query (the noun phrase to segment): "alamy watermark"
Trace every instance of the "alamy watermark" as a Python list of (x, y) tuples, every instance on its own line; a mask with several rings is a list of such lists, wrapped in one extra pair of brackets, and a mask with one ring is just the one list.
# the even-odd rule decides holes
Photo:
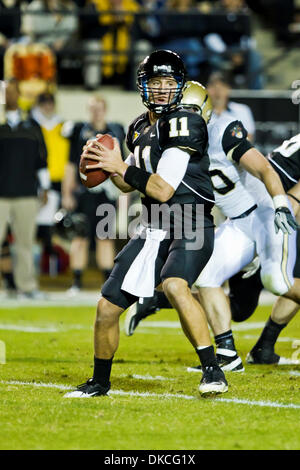
[(204, 204), (151, 204), (149, 208), (145, 204), (137, 205), (129, 205), (127, 196), (119, 196), (119, 208), (118, 212), (113, 204), (100, 204), (96, 210), (96, 214), (100, 219), (96, 228), (96, 234), (98, 239), (109, 239), (146, 238), (146, 227), (155, 230), (162, 230), (166, 233), (164, 239), (186, 240), (185, 249), (190, 250), (198, 250), (202, 248), (204, 243)]

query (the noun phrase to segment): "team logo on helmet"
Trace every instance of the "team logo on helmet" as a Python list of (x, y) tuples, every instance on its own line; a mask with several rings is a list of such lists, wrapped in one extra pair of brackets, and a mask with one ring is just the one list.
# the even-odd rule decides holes
[(171, 74), (173, 71), (172, 66), (170, 65), (158, 65), (160, 66), (154, 65), (153, 70), (153, 72), (157, 74), (160, 73), (166, 74), (169, 73)]

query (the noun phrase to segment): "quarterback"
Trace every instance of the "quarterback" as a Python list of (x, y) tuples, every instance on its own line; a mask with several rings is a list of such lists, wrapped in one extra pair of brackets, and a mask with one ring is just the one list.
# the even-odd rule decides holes
[[(113, 151), (98, 144), (88, 142), (82, 157), (95, 159), (99, 167), (111, 173), (111, 180), (123, 191), (138, 190), (142, 195), (143, 204), (151, 218), (143, 222), (140, 236), (132, 238), (115, 259), (115, 264), (111, 274), (102, 289), (102, 297), (98, 304), (94, 333), (94, 377), (66, 396), (73, 397), (86, 397), (104, 395), (109, 391), (112, 362), (119, 343), (119, 316), (140, 297), (152, 297), (156, 287), (161, 286), (170, 303), (178, 312), (183, 331), (197, 352), (203, 371), (199, 389), (201, 394), (227, 392), (228, 385), (223, 372), (217, 363), (209, 332), (205, 313), (192, 294), (190, 288), (207, 263), (212, 253), (214, 244), (214, 228), (211, 210), (214, 204), (213, 190), (209, 174), (209, 159), (207, 154), (208, 138), (206, 123), (200, 115), (183, 110), (178, 110), (186, 77), (185, 67), (180, 57), (172, 51), (160, 50), (152, 53), (141, 63), (138, 72), (138, 87), (144, 104), (149, 110), (133, 121), (128, 130), (127, 145), (131, 153), (124, 163), (116, 141)], [(176, 219), (170, 218), (170, 226), (161, 225), (161, 218), (152, 219), (152, 206), (163, 203), (165, 211), (173, 205), (190, 208), (193, 227), (196, 231), (203, 230), (203, 248), (188, 249), (189, 238), (183, 233), (181, 238), (175, 237)], [(201, 227), (197, 226), (197, 209), (200, 205), (204, 209)]]

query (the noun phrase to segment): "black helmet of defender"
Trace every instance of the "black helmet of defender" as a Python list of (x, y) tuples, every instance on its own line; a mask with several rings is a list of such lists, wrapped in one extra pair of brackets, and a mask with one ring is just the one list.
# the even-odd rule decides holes
[[(139, 66), (137, 74), (137, 85), (141, 95), (143, 103), (149, 110), (159, 115), (175, 109), (178, 105), (182, 97), (182, 92), (186, 79), (186, 70), (183, 61), (177, 53), (167, 50), (158, 50), (153, 52), (143, 60)], [(153, 91), (148, 87), (148, 81), (155, 77), (172, 77), (177, 83), (176, 89), (168, 89), (170, 99), (168, 103), (164, 104), (155, 104)]]

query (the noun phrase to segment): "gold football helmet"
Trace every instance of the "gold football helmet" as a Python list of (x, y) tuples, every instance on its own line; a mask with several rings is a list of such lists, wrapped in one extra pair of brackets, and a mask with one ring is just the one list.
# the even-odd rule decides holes
[(183, 96), (180, 103), (180, 106), (186, 108), (194, 108), (203, 118), (207, 125), (209, 121), (212, 113), (212, 104), (211, 99), (208, 94), (206, 89), (203, 85), (196, 81), (187, 81), (183, 89)]

